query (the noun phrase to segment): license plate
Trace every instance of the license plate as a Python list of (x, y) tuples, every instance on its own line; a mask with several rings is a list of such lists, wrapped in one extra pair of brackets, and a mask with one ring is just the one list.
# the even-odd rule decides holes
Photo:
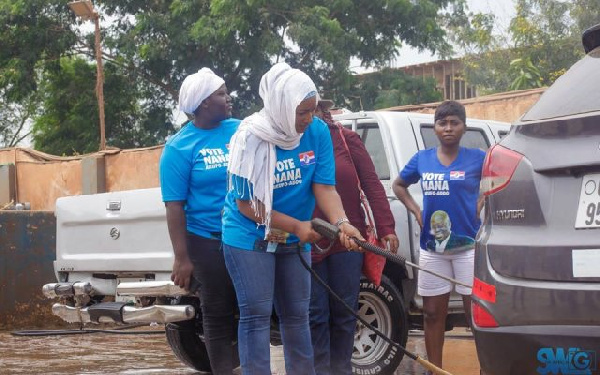
[(579, 205), (578, 207), (576, 219), (575, 228), (600, 228), (600, 173), (588, 174), (583, 177), (580, 195)]

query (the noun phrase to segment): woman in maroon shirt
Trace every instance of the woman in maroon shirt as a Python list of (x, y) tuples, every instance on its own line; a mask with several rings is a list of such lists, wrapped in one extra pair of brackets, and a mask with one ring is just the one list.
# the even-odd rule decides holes
[[(395, 222), (383, 187), (376, 173), (372, 160), (358, 134), (333, 121), (329, 109), (334, 103), (328, 100), (319, 100), (315, 114), (328, 124), (333, 143), (336, 168), (336, 189), (342, 200), (343, 206), (349, 220), (366, 237), (365, 213), (361, 206), (360, 193), (357, 176), (371, 208), (378, 236), (391, 251), (396, 252), (399, 243), (395, 233)], [(312, 282), (310, 313), (311, 336), (314, 349), (316, 375), (332, 374), (337, 375), (351, 374), (351, 360), (353, 349), (356, 318), (339, 303), (329, 296), (328, 292), (320, 283)], [(337, 240), (325, 255), (312, 251), (312, 268), (347, 304), (357, 310), (363, 257), (364, 253), (348, 251)], [(317, 208), (313, 217), (326, 218)]]

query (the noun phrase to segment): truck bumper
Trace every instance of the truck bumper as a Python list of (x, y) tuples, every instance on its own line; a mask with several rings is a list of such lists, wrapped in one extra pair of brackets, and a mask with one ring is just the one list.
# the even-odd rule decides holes
[[(142, 307), (134, 306), (126, 302), (103, 302), (88, 306), (80, 306), (76, 303), (72, 304), (55, 303), (52, 308), (53, 314), (70, 323), (149, 323), (153, 322), (162, 323), (168, 323), (194, 319), (196, 311), (193, 305), (154, 305)], [(170, 281), (141, 281), (137, 282), (123, 282), (118, 285), (115, 292), (117, 297), (177, 297), (191, 295), (187, 291), (175, 285)], [(48, 298), (61, 298), (61, 302), (66, 302), (63, 300), (80, 301), (98, 293), (90, 282), (67, 282), (63, 283), (54, 283), (43, 285), (43, 294)]]
[(56, 303), (52, 307), (53, 314), (70, 323), (130, 323), (168, 323), (192, 319), (195, 315), (195, 308), (190, 305), (154, 305), (146, 307), (137, 307), (125, 305), (119, 306), (112, 302), (107, 302), (83, 308), (79, 308)]

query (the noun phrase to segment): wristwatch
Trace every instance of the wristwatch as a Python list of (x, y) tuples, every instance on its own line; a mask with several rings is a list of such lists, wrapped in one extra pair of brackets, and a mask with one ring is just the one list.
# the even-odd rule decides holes
[(349, 219), (345, 217), (338, 219), (337, 222), (334, 224), (338, 227), (342, 225), (344, 223), (350, 223)]

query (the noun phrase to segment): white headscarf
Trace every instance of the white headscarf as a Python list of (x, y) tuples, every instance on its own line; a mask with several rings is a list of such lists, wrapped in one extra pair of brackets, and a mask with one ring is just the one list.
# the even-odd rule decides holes
[(216, 75), (211, 69), (204, 67), (194, 74), (187, 76), (182, 83), (179, 94), (179, 106), (180, 110), (191, 115), (204, 100), (221, 87), (225, 82), (222, 78)]
[[(230, 173), (230, 188), (236, 188), (231, 182), (231, 175), (235, 175), (245, 178), (253, 188), (251, 199), (251, 205), (254, 211), (260, 219), (259, 224), (266, 226), (265, 235), (270, 232), (270, 226), (273, 196), (274, 174), (276, 162), (276, 155), (275, 146), (288, 150), (293, 149), (298, 146), (302, 135), (297, 133), (295, 123), (297, 106), (308, 96), (312, 93), (316, 93), (316, 86), (309, 76), (297, 69), (293, 69), (285, 63), (277, 63), (261, 79), (259, 92), (265, 107), (259, 112), (253, 114), (243, 120), (230, 142), (230, 159), (228, 169)], [(265, 212), (258, 211), (258, 202), (263, 202)]]

